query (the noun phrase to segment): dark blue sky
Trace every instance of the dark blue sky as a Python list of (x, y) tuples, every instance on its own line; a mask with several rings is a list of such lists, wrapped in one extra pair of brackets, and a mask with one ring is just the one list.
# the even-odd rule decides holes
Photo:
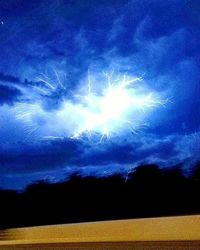
[(64, 179), (72, 173), (78, 171), (83, 175), (94, 174), (100, 176), (119, 172), (125, 173), (135, 166), (142, 163), (156, 163), (163, 167), (184, 163), (188, 169), (199, 158), (200, 148), (200, 81), (200, 50), (199, 46), (200, 36), (200, 4), (198, 0), (189, 1), (185, 0), (93, 0), (36, 0), (32, 1), (20, 0), (0, 1), (0, 187), (19, 189), (38, 179), (57, 181)]

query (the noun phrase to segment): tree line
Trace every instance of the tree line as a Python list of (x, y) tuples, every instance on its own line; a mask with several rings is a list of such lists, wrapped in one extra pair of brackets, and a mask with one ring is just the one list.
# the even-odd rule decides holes
[(145, 165), (137, 167), (125, 177), (119, 174), (101, 178), (93, 176), (83, 177), (77, 173), (72, 175), (69, 179), (58, 183), (50, 183), (42, 181), (29, 185), (23, 192), (19, 192), (11, 190), (0, 190), (0, 227), (4, 228), (69, 223), (122, 219), (149, 217), (155, 217), (177, 215), (195, 214), (200, 213), (200, 163), (198, 163), (190, 174), (186, 176), (182, 171), (181, 167), (177, 166), (172, 168), (162, 169), (155, 165)]

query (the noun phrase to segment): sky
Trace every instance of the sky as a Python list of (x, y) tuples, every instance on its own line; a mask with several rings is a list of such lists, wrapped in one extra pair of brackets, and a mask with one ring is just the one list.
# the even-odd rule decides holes
[(8, 0), (0, 2), (0, 187), (19, 190), (38, 180), (53, 182), (61, 181), (78, 172), (82, 175), (107, 176), (117, 173), (126, 174), (140, 164), (157, 164), (162, 168), (181, 164), (185, 170), (189, 169), (199, 160), (200, 146), (199, 142), (200, 136), (200, 50), (199, 46), (200, 34), (200, 4), (198, 0), (96, 0), (92, 1), (86, 0)]

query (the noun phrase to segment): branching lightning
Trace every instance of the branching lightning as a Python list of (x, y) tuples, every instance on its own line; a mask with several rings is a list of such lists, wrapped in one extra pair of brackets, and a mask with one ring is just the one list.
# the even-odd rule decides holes
[[(168, 103), (168, 99), (163, 100), (156, 93), (141, 87), (142, 85), (143, 79), (125, 74), (117, 75), (114, 71), (110, 72), (103, 72), (101, 74), (103, 81), (99, 82), (93, 76), (92, 78), (90, 72), (88, 69), (87, 79), (84, 83), (83, 89), (78, 90), (78, 101), (74, 102), (63, 95), (62, 105), (54, 112), (54, 121), (56, 118), (56, 131), (59, 131), (61, 127), (67, 126), (69, 119), (74, 121), (74, 125), (67, 129), (67, 136), (69, 137), (78, 139), (85, 135), (89, 138), (94, 133), (100, 134), (100, 141), (109, 137), (121, 129), (130, 129), (134, 134), (138, 132), (140, 128), (147, 126), (144, 117), (147, 112), (158, 106), (164, 106)], [(33, 120), (39, 110), (44, 117), (49, 117), (49, 111), (42, 109), (42, 97), (32, 103), (20, 103), (16, 108), (16, 118), (22, 121), (26, 124), (30, 134), (34, 133), (38, 128), (36, 124)], [(61, 93), (66, 93), (65, 83), (60, 79), (58, 72), (54, 70), (54, 77), (53, 81), (49, 76), (42, 74), (38, 77), (38, 80), (41, 84), (41, 86), (35, 86), (34, 89), (39, 95), (52, 96)], [(48, 123), (52, 122), (51, 118), (46, 118)], [(49, 136), (59, 136), (56, 134), (52, 134), (51, 130)]]
[(102, 89), (102, 93), (98, 94), (92, 91), (92, 85), (89, 70), (88, 73), (88, 91), (87, 95), (82, 97), (86, 103), (86, 110), (85, 121), (81, 129), (74, 134), (73, 137), (78, 138), (84, 133), (86, 132), (90, 134), (94, 131), (100, 132), (101, 136), (101, 140), (104, 138), (108, 138), (113, 131), (113, 129), (117, 123), (121, 126), (125, 126), (130, 129), (133, 133), (137, 133), (138, 129), (143, 126), (147, 126), (147, 124), (142, 122), (135, 117), (129, 120), (127, 117), (131, 117), (131, 112), (133, 115), (139, 112), (144, 112), (144, 114), (148, 110), (157, 106), (165, 106), (169, 99), (162, 100), (155, 96), (153, 92), (142, 94), (138, 94), (136, 90), (133, 85), (137, 83), (142, 81), (142, 78), (134, 77), (128, 77), (126, 73), (121, 76), (114, 77), (114, 71), (107, 73), (103, 72), (106, 80), (106, 86)]

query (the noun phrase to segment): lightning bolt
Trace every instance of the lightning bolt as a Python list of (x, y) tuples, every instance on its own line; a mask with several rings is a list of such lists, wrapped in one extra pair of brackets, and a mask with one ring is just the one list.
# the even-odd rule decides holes
[[(54, 78), (52, 80), (47, 74), (40, 74), (38, 81), (42, 84), (39, 86), (35, 86), (34, 89), (37, 93), (48, 96), (55, 95), (58, 93), (63, 93), (63, 105), (54, 111), (53, 118), (56, 122), (56, 129), (58, 132), (60, 128), (69, 123), (68, 114), (74, 122), (74, 126), (71, 127), (71, 133), (68, 128), (67, 136), (74, 139), (82, 139), (85, 135), (90, 139), (94, 133), (98, 133), (101, 136), (99, 142), (109, 138), (120, 129), (125, 129), (130, 130), (133, 134), (137, 134), (142, 128), (148, 126), (142, 117), (147, 113), (159, 106), (165, 107), (170, 100), (168, 99), (162, 99), (158, 94), (143, 87), (143, 77), (134, 77), (126, 73), (122, 74), (115, 74), (114, 70), (110, 72), (103, 72), (101, 74), (103, 81), (99, 83), (94, 77), (91, 77), (91, 72), (88, 70), (86, 79), (83, 91), (80, 91), (80, 94), (75, 93), (72, 99), (78, 96), (78, 102), (74, 102), (74, 103), (65, 96), (66, 88), (64, 83), (56, 70), (53, 70), (54, 74)], [(16, 115), (16, 119), (23, 121), (26, 126), (25, 130), (29, 131), (30, 136), (31, 135), (39, 130), (39, 124), (37, 128), (33, 121), (39, 110), (40, 116), (44, 116), (48, 113), (48, 117), (51, 117), (48, 112), (51, 112), (43, 109), (42, 104), (42, 99), (36, 99), (32, 99), (33, 103), (20, 103), (15, 107)], [(53, 134), (47, 135), (51, 137), (58, 137), (54, 130)], [(50, 123), (53, 121), (48, 118)]]

